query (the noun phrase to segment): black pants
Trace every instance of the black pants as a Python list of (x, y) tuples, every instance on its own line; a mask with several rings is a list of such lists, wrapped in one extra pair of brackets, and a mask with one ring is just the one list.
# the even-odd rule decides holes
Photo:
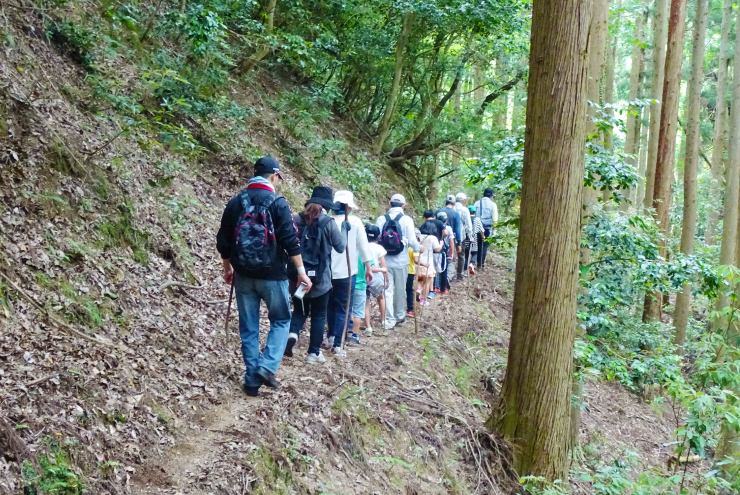
[(414, 286), (415, 274), (408, 274), (407, 282), (406, 286), (407, 306), (407, 312), (414, 312)]
[(317, 297), (303, 300), (293, 298), (294, 308), (291, 318), (290, 327), (290, 332), (299, 335), (309, 314), (311, 318), (310, 333), (310, 340), (308, 350), (309, 354), (317, 354), (319, 353), (327, 321), (327, 308), (331, 292), (331, 290), (322, 295)]
[(477, 262), (477, 266), (481, 268), (485, 266), (484, 265), (487, 254), (489, 243), (484, 240), (491, 236), (491, 227), (484, 227), (484, 232), (478, 234), (478, 247)]
[(462, 249), (460, 253), (458, 253), (457, 270), (457, 274), (458, 278), (461, 278), (468, 267), (470, 256), (470, 241), (467, 237), (462, 244)]
[(439, 275), (439, 286), (440, 292), (447, 291), (450, 289), (449, 276), (450, 262), (446, 262), (445, 270)]

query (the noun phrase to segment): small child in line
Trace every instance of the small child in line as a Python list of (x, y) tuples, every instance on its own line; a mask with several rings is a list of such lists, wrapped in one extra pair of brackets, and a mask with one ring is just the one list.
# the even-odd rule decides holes
[(380, 235), (380, 230), (375, 224), (368, 224), (365, 229), (369, 243), (369, 247), (373, 258), (372, 263), (373, 280), (367, 288), (364, 314), (364, 320), (366, 328), (365, 333), (366, 336), (372, 336), (373, 331), (371, 323), (370, 310), (370, 298), (367, 296), (376, 297), (379, 307), (381, 324), (386, 318), (386, 308), (384, 292), (389, 287), (389, 277), (385, 259), (387, 252), (378, 242)]

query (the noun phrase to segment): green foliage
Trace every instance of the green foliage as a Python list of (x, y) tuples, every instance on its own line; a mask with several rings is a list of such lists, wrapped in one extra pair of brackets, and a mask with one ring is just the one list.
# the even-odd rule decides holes
[(94, 57), (92, 52), (95, 45), (95, 40), (91, 32), (83, 27), (68, 20), (62, 21), (55, 21), (48, 25), (46, 29), (46, 35), (47, 39), (56, 45), (62, 50), (74, 61), (81, 66), (91, 72), (94, 67)]
[(40, 471), (28, 460), (24, 461), (22, 470), (26, 493), (30, 495), (76, 495), (87, 493), (82, 482), (74, 471), (67, 454), (58, 444), (51, 442), (50, 447), (50, 454), (39, 456), (38, 461)]
[(128, 203), (123, 203), (118, 205), (118, 214), (113, 218), (98, 225), (98, 229), (103, 239), (101, 245), (102, 248), (120, 247), (127, 246), (131, 248), (135, 260), (142, 264), (146, 264), (148, 260), (148, 255), (146, 249), (146, 243), (149, 235), (135, 227), (133, 221), (133, 206)]

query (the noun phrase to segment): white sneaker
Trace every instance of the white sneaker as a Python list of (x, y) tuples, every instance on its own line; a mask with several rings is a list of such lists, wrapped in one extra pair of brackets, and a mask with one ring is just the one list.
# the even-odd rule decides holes
[(365, 330), (365, 336), (370, 337), (373, 335), (373, 329), (371, 327), (367, 327)]
[(318, 354), (314, 354), (312, 353), (308, 355), (307, 359), (307, 363), (312, 364), (326, 363), (326, 359), (321, 351), (320, 350)]
[(333, 354), (341, 357), (342, 356), (346, 356), (346, 351), (344, 351), (341, 347), (337, 346), (335, 347), (333, 347), (332, 350)]
[(385, 321), (384, 321), (382, 325), (382, 328), (385, 330), (390, 330), (394, 328), (395, 324), (390, 324), (389, 322)]

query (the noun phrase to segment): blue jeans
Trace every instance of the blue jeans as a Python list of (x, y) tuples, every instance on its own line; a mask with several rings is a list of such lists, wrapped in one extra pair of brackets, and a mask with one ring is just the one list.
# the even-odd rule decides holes
[[(257, 387), (262, 384), (256, 374), (260, 367), (276, 374), (284, 353), (287, 342), (291, 317), (288, 287), (288, 281), (263, 280), (243, 277), (235, 274), (235, 290), (239, 316), (239, 326), (243, 358), (246, 367), (245, 384), (249, 387)], [(259, 346), (260, 301), (264, 300), (267, 307), (270, 327), (265, 347), (261, 353)]]
[[(356, 279), (356, 275), (351, 276), (353, 277), (348, 278), (332, 280), (332, 290), (328, 305), (328, 336), (333, 336), (337, 345), (340, 342), (347, 312), (347, 298), (354, 288)], [(352, 318), (350, 317), (347, 324), (347, 333), (351, 335), (353, 326)], [(351, 294), (350, 296), (350, 309), (352, 306)]]

